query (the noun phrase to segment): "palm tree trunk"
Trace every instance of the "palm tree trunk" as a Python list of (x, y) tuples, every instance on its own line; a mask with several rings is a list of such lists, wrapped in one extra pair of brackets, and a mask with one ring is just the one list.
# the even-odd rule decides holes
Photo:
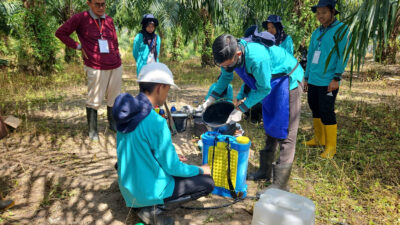
[(157, 31), (159, 36), (161, 40), (160, 53), (160, 57), (166, 57), (166, 54), (165, 41), (163, 41), (164, 39), (164, 33), (162, 29), (160, 27)]
[(173, 47), (172, 52), (171, 61), (179, 61), (182, 57), (181, 41), (182, 37), (181, 32), (182, 32), (182, 28), (179, 26), (175, 28), (173, 32)]
[(397, 41), (397, 37), (400, 31), (400, 20), (398, 20), (392, 33), (389, 38), (388, 42), (385, 46), (385, 43), (379, 43), (377, 48), (377, 52), (375, 56), (375, 61), (378, 62), (386, 64), (396, 64), (396, 55), (399, 49), (399, 45)]
[(204, 40), (201, 55), (201, 63), (203, 67), (207, 66), (211, 66), (214, 65), (213, 61), (212, 52), (211, 45), (212, 47), (213, 32), (213, 28), (211, 18), (209, 14), (206, 9), (202, 8), (200, 12), (201, 14), (202, 21), (204, 34)]
[(390, 39), (386, 51), (387, 49), (387, 63), (390, 64), (396, 64), (396, 55), (400, 47), (397, 40), (398, 36), (400, 32), (400, 9), (398, 9), (396, 17), (396, 21), (394, 27), (394, 28), (390, 36)]

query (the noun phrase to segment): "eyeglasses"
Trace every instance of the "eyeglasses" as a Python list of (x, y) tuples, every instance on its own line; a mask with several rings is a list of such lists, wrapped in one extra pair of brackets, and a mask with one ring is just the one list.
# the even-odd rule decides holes
[(106, 3), (94, 3), (94, 5), (98, 8), (105, 8), (106, 7)]
[(214, 61), (215, 65), (219, 67), (229, 68), (230, 67), (234, 67), (236, 65), (238, 56), (236, 53), (233, 59), (233, 61), (230, 65), (226, 66), (222, 66), (221, 64)]

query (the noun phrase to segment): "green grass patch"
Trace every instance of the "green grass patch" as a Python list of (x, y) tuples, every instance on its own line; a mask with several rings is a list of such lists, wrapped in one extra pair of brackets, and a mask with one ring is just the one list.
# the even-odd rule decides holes
[[(175, 82), (179, 85), (193, 85), (205, 87), (209, 87), (211, 83), (217, 82), (219, 76), (221, 72), (219, 67), (215, 66), (211, 67), (202, 67), (201, 62), (199, 58), (192, 58), (194, 59), (189, 59), (182, 62), (175, 62), (167, 61), (165, 62), (174, 74), (174, 78)], [(235, 75), (233, 80), (231, 84), (237, 89), (239, 89), (242, 83), (241, 79)]]
[(53, 103), (58, 103), (63, 101), (68, 88), (80, 85), (84, 83), (86, 78), (83, 73), (82, 65), (72, 64), (70, 65), (66, 65), (64, 71), (47, 76), (33, 76), (21, 73), (5, 71), (5, 70), (0, 71), (0, 114), (2, 115), (13, 114), (17, 116), (23, 116), (32, 110), (36, 109), (44, 104)]
[(45, 189), (46, 187), (46, 192), (44, 197), (40, 204), (40, 207), (47, 208), (45, 207), (50, 207), (54, 202), (67, 199), (75, 195), (75, 193), (62, 187), (59, 183), (52, 183), (52, 181), (48, 180), (46, 180)]

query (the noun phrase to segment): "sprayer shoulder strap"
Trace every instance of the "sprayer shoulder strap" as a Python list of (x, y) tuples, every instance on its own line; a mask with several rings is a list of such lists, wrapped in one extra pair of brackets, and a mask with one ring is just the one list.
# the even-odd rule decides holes
[(231, 159), (231, 149), (229, 145), (229, 138), (226, 139), (227, 143), (227, 152), (228, 162), (227, 177), (229, 188), (230, 193), (231, 195), (235, 200), (239, 198), (238, 197), (233, 186), (231, 178), (231, 162), (230, 157)]
[[(227, 175), (227, 179), (231, 196), (236, 200), (238, 199), (238, 196), (235, 191), (231, 178), (231, 167), (230, 163), (231, 153), (231, 149), (229, 145), (229, 138), (226, 139), (227, 145), (226, 147), (227, 151), (228, 162)], [(218, 139), (217, 136), (214, 140), (213, 151), (212, 158), (211, 177), (213, 177), (214, 162), (215, 152)]]

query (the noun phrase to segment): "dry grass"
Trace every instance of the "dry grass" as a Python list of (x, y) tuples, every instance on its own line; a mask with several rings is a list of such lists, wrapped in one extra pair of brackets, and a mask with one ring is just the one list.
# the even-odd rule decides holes
[[(311, 122), (311, 114), (304, 97), (294, 170), (290, 181), (293, 192), (307, 197), (313, 200), (317, 207), (317, 214), (316, 224), (400, 224), (400, 92), (400, 79), (397, 73), (399, 66), (382, 66), (369, 63), (358, 77), (354, 77), (350, 91), (349, 78), (345, 77), (339, 93), (336, 110), (338, 121), (338, 152), (333, 160), (326, 160), (318, 157), (322, 149), (304, 147), (301, 142), (312, 135)], [(5, 71), (0, 71), (0, 115), (12, 114), (24, 120), (21, 126), (8, 137), (16, 142), (0, 143), (0, 154), (12, 155), (5, 147), (15, 149), (15, 154), (21, 155), (34, 153), (43, 156), (43, 165), (39, 165), (43, 169), (55, 165), (62, 168), (62, 172), (72, 177), (81, 176), (86, 167), (100, 170), (95, 177), (105, 179), (113, 177), (110, 172), (101, 169), (99, 162), (112, 156), (99, 154), (85, 141), (80, 140), (85, 137), (86, 124), (82, 107), (86, 95), (85, 79), (80, 65), (67, 65), (64, 71), (48, 77), (31, 77), (24, 74)], [(202, 68), (198, 59), (192, 59), (182, 62), (166, 62), (174, 73), (177, 84), (183, 88), (182, 100), (192, 101), (199, 89), (204, 89), (216, 80), (219, 73), (218, 68)], [(62, 182), (58, 181), (54, 183), (45, 183), (45, 197), (36, 205), (41, 209), (57, 203), (66, 202), (79, 193), (70, 189), (63, 189)], [(124, 61), (124, 90), (133, 93), (137, 91), (135, 68), (128, 53)], [(264, 131), (255, 125), (243, 120), (242, 124), (253, 143), (252, 148), (257, 151), (263, 147)], [(224, 224), (231, 216), (195, 212), (190, 218), (203, 218), (203, 224)], [(18, 190), (21, 177), (13, 177), (13, 182), (7, 182), (7, 193)], [(0, 224), (12, 221), (11, 211), (0, 215)], [(110, 137), (110, 142), (100, 143), (103, 148), (113, 151), (115, 143)], [(117, 186), (112, 188), (96, 190), (99, 195), (114, 193)], [(29, 165), (22, 161), (20, 171), (29, 173)], [(240, 86), (240, 81), (236, 75), (233, 85), (236, 92)], [(85, 154), (78, 152), (70, 152), (69, 149), (85, 149)], [(91, 190), (89, 186), (82, 186), (80, 191)], [(257, 164), (257, 157), (253, 157), (250, 164)], [(105, 121), (104, 109), (99, 116)], [(101, 130), (105, 127), (105, 122), (101, 122)], [(6, 169), (1, 168), (0, 173), (5, 174)], [(173, 98), (179, 98), (176, 93)], [(105, 133), (104, 138), (109, 134)]]

